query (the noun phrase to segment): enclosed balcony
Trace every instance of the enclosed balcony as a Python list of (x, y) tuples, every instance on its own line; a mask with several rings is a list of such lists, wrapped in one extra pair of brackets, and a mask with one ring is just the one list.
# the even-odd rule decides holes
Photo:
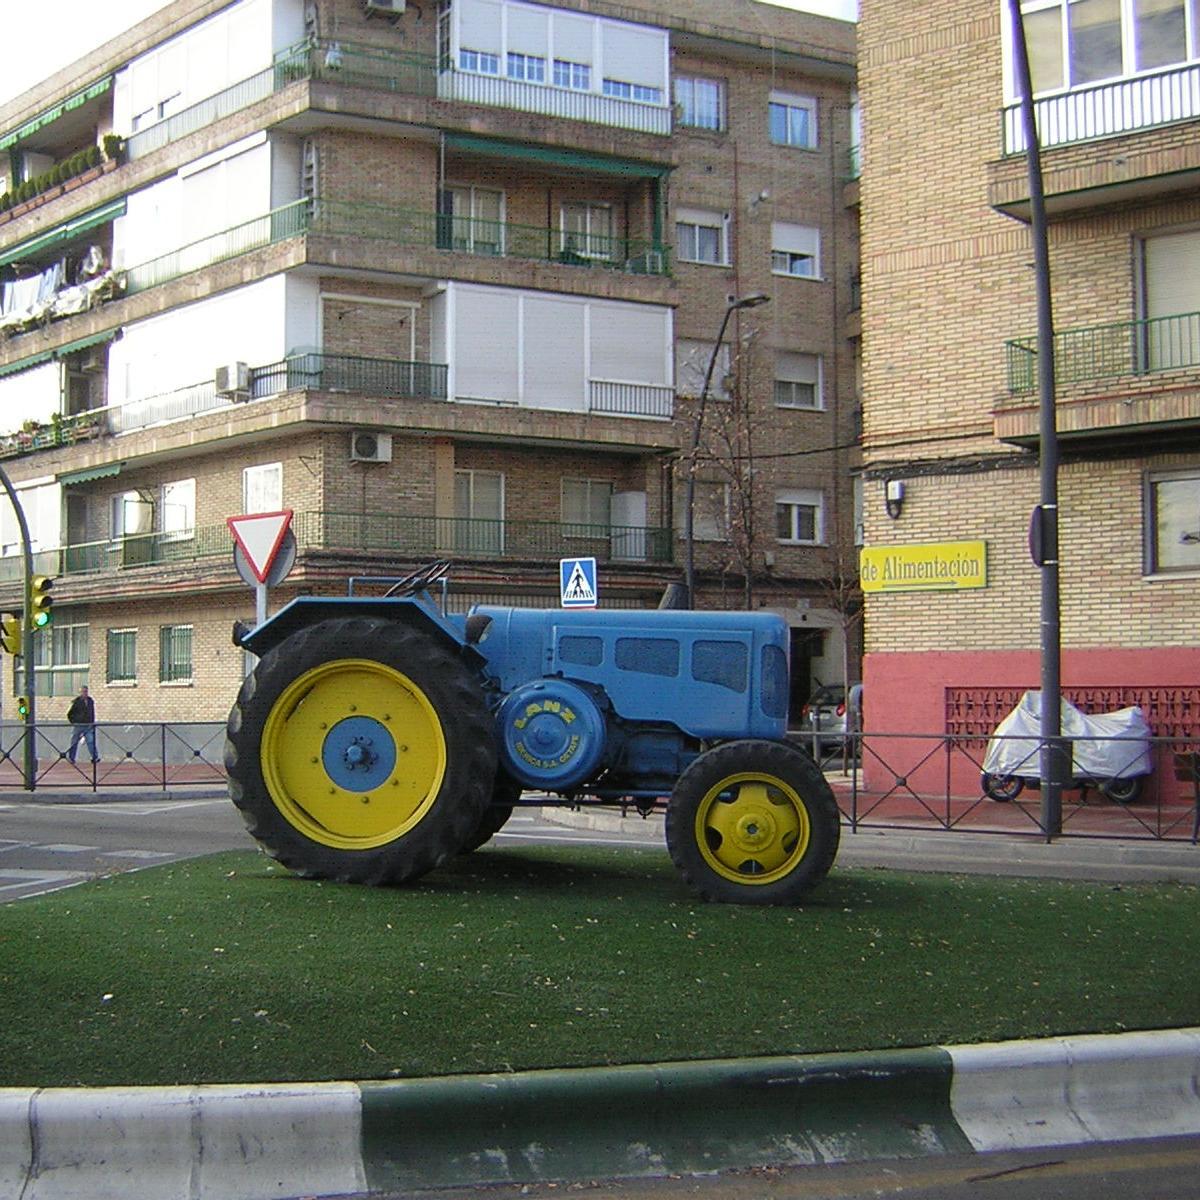
[[(1067, 438), (1140, 433), (1158, 437), (1182, 425), (1200, 426), (1200, 313), (1193, 312), (1155, 318), (1060, 330), (1054, 340), (1058, 433)], [(1009, 399), (998, 406), (994, 417), (997, 438), (1025, 446), (1035, 444), (1039, 433), (1035, 391), (1037, 384), (1037, 338), (1023, 337), (1005, 343)]]

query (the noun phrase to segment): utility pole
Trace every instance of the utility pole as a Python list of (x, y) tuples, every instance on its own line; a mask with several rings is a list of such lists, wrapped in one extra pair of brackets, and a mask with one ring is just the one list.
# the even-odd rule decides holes
[(6, 472), (0, 466), (0, 480), (11, 502), (17, 518), (22, 544), (24, 572), (23, 602), (21, 618), (22, 637), (21, 641), (27, 708), (24, 717), (23, 773), (25, 790), (33, 792), (36, 782), (36, 750), (34, 742), (36, 734), (36, 698), (33, 644), (34, 632), (31, 620), (33, 577), (32, 550), (27, 521), (18, 496)]
[(1062, 832), (1061, 792), (1068, 773), (1068, 749), (1061, 736), (1061, 651), (1058, 474), (1059, 455), (1056, 422), (1055, 348), (1046, 210), (1030, 68), (1020, 0), (1008, 0), (1013, 32), (1015, 75), (1019, 90), (1028, 169), (1037, 306), (1037, 370), (1039, 401), (1040, 500), (1031, 517), (1030, 542), (1032, 557), (1041, 574), (1040, 627), (1041, 672), (1040, 759), (1042, 829), (1048, 839)]

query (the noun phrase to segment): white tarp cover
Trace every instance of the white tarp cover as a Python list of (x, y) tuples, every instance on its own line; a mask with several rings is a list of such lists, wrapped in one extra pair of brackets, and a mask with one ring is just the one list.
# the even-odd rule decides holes
[[(1085, 714), (1063, 698), (1061, 713), (1061, 734), (1072, 741), (1073, 777), (1077, 779), (1113, 779), (1149, 774), (1152, 768), (1149, 739), (1150, 729), (1141, 708), (1134, 706), (1103, 714)], [(1041, 722), (1041, 692), (1026, 691), (1017, 706), (996, 728), (990, 741), (983, 765), (985, 774), (1002, 777), (1038, 778), (1040, 769)]]

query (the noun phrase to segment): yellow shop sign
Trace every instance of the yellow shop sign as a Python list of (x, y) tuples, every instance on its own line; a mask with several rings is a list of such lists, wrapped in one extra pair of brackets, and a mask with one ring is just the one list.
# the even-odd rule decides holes
[(987, 583), (986, 543), (982, 541), (961, 541), (897, 546), (864, 547), (860, 556), (860, 577), (862, 590), (867, 593), (913, 591), (957, 590), (986, 587)]

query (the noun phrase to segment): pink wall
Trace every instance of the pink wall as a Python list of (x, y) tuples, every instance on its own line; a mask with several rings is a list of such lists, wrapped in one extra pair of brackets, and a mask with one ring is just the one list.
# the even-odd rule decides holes
[[(868, 735), (908, 733), (937, 735), (946, 731), (945, 690), (951, 687), (1015, 687), (1033, 689), (1040, 688), (1040, 657), (1036, 650), (867, 654), (864, 660), (864, 732)], [(1061, 679), (1063, 688), (1090, 686), (1196, 686), (1200, 681), (1200, 647), (1129, 649), (1098, 647), (1063, 651), (1061, 659)], [(925, 765), (917, 766), (935, 743), (912, 740), (880, 738), (877, 748), (887, 767), (872, 767), (872, 754), (864, 755), (864, 783), (869, 789), (890, 787), (889, 773), (908, 776), (915, 786), (941, 794), (946, 788), (946, 759), (937, 754)], [(950, 777), (952, 795), (978, 794), (978, 770), (965, 755), (953, 755)], [(1200, 733), (1200, 715), (1195, 714)]]

